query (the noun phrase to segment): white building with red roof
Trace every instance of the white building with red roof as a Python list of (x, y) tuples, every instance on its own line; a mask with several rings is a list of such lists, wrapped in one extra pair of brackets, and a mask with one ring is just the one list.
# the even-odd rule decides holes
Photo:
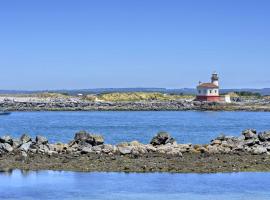
[(211, 79), (211, 83), (201, 83), (201, 81), (197, 87), (197, 95), (196, 100), (201, 101), (206, 101), (215, 102), (220, 101), (219, 88), (219, 78), (217, 73), (213, 73)]

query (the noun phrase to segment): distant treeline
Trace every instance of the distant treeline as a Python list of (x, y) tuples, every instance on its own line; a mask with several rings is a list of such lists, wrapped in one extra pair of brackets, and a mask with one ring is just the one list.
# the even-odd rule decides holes
[(234, 92), (238, 95), (241, 96), (253, 96), (259, 97), (263, 96), (259, 93), (257, 93), (246, 91), (242, 91), (238, 92)]

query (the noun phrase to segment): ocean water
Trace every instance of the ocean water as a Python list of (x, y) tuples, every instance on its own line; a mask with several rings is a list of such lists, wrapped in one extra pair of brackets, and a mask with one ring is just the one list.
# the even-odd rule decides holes
[(141, 174), (131, 173), (90, 173), (68, 172), (47, 171), (33, 172), (27, 172), (23, 173), (17, 170), (10, 173), (0, 173), (0, 199), (11, 200), (55, 200), (59, 199), (64, 200), (199, 200), (265, 200), (270, 199), (270, 173), (231, 173), (209, 174), (180, 174), (158, 173)]
[(15, 112), (8, 116), (0, 116), (0, 135), (8, 134), (17, 137), (24, 133), (28, 133), (33, 136), (40, 134), (47, 136), (50, 142), (66, 142), (71, 140), (76, 132), (80, 130), (86, 130), (90, 132), (102, 134), (105, 138), (105, 142), (114, 144), (119, 142), (137, 140), (143, 143), (148, 143), (155, 134), (159, 131), (166, 131), (176, 138), (179, 143), (208, 143), (209, 141), (222, 133), (237, 136), (241, 134), (241, 131), (247, 128), (254, 128), (260, 131), (266, 130), (270, 130), (270, 112), (201, 112), (191, 111), (187, 112), (165, 111), (126, 112), (122, 111), (118, 112), (99, 112)]

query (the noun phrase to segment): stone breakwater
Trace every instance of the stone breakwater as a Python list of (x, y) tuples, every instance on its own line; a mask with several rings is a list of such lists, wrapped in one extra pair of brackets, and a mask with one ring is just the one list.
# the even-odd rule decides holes
[(22, 97), (0, 97), (0, 109), (3, 109), (13, 111), (80, 111), (93, 111), (97, 110), (112, 111), (116, 110), (127, 111), (141, 111), (158, 110), (156, 111), (165, 110), (176, 110), (180, 111), (191, 110), (210, 110), (214, 111), (225, 110), (231, 110), (262, 111), (270, 111), (270, 100), (242, 101), (238, 102), (233, 100), (233, 103), (227, 103), (203, 102), (193, 101), (192, 99), (188, 100), (181, 100), (161, 101), (157, 100), (139, 101), (126, 101), (128, 102), (121, 101), (117, 102), (103, 101), (91, 101), (76, 97), (64, 98), (54, 98)]
[(178, 172), (213, 172), (236, 171), (270, 171), (270, 132), (257, 133), (256, 130), (245, 130), (240, 137), (223, 136), (217, 137), (208, 144), (203, 145), (183, 144), (177, 144), (176, 140), (167, 133), (163, 132), (156, 135), (150, 142), (150, 144), (142, 144), (137, 141), (125, 142), (115, 145), (105, 144), (103, 136), (88, 133), (84, 131), (75, 134), (74, 139), (66, 144), (59, 143), (51, 144), (44, 136), (37, 136), (33, 138), (25, 134), (19, 139), (15, 139), (9, 136), (2, 136), (0, 139), (0, 170), (14, 169), (16, 168), (28, 170), (50, 169), (56, 170), (95, 171), (116, 171), (139, 172), (159, 171)]

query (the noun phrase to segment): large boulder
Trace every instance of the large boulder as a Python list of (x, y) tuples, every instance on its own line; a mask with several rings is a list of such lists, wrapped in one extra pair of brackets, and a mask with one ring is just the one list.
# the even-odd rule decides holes
[(7, 143), (11, 145), (13, 145), (13, 139), (9, 136), (4, 136), (0, 137), (0, 143)]
[(31, 140), (30, 142), (25, 143), (20, 146), (19, 149), (25, 152), (28, 152), (30, 148), (30, 147), (32, 144)]
[(0, 152), (3, 152), (7, 153), (13, 151), (13, 147), (8, 143), (0, 143)]
[(23, 134), (20, 139), (20, 141), (22, 144), (27, 143), (31, 141), (32, 141), (32, 139), (29, 135), (25, 134)]
[(76, 143), (80, 143), (85, 142), (93, 146), (101, 145), (104, 144), (104, 140), (103, 136), (94, 134), (91, 134), (85, 131), (81, 131), (77, 133), (76, 132), (74, 139), (74, 140)]
[(120, 154), (124, 155), (128, 154), (132, 154), (131, 153), (133, 149), (133, 147), (131, 146), (119, 146), (117, 147), (119, 152), (120, 152)]
[(252, 148), (252, 153), (256, 155), (259, 155), (267, 153), (267, 148), (266, 148), (262, 146), (259, 146), (255, 147), (253, 150)]
[(81, 151), (81, 154), (85, 154), (93, 152), (92, 148), (90, 147), (83, 147)]
[(270, 131), (265, 131), (267, 132), (260, 133), (258, 136), (259, 140), (264, 142), (265, 141), (270, 141)]
[(74, 139), (76, 141), (85, 141), (88, 137), (89, 135), (90, 134), (85, 131), (80, 131), (76, 133)]
[(168, 144), (172, 144), (176, 143), (176, 140), (170, 136), (171, 135), (165, 132), (160, 132), (155, 136), (153, 137), (150, 143), (151, 144), (155, 146)]
[(257, 135), (257, 131), (253, 129), (246, 129), (248, 130), (244, 130), (242, 133), (242, 134), (245, 138), (245, 140), (253, 139), (259, 137)]
[(37, 145), (44, 145), (48, 144), (48, 139), (46, 137), (38, 135), (37, 137), (36, 135), (36, 140), (35, 140)]

